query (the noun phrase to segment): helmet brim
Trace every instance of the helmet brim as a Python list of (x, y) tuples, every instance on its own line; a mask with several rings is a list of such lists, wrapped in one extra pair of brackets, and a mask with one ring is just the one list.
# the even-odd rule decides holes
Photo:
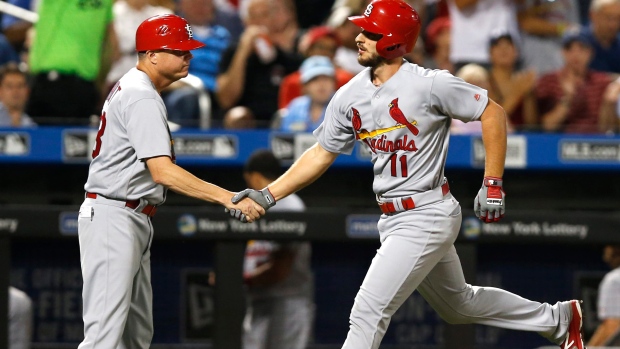
[(168, 47), (162, 47), (166, 49), (185, 51), (188, 51), (198, 49), (206, 46), (205, 44), (197, 40), (191, 39), (186, 41), (185, 41), (173, 44), (174, 45), (165, 45)]
[(376, 24), (371, 21), (365, 16), (351, 16), (347, 18), (356, 25), (366, 31), (377, 34), (381, 34), (383, 32), (382, 31)]

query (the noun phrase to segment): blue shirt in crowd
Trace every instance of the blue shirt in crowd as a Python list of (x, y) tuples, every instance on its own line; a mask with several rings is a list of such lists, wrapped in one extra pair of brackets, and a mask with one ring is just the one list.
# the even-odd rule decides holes
[[(10, 127), (12, 126), (11, 121), (11, 117), (8, 111), (2, 103), (0, 103), (0, 127)], [(33, 127), (38, 125), (25, 113), (22, 115), (20, 120), (21, 122), (19, 126), (24, 127)]]
[(223, 51), (229, 46), (231, 40), (231, 36), (227, 29), (217, 25), (205, 27), (201, 26), (192, 26), (193, 38), (205, 44), (206, 47), (192, 51), (193, 58), (190, 65), (189, 73), (198, 77), (201, 79), (206, 89), (212, 92), (216, 91), (216, 78), (219, 72), (219, 66)]
[[(1, 22), (1, 26), (2, 30), (3, 30), (16, 23), (17, 23), (23, 20), (8, 14), (4, 13), (3, 12)], [(32, 6), (32, 0), (9, 0), (5, 2), (20, 7), (24, 9), (30, 10)]]
[(19, 59), (18, 55), (12, 46), (4, 35), (0, 33), (0, 66), (5, 64), (9, 62), (13, 62), (18, 63)]
[(618, 36), (609, 48), (603, 48), (595, 37), (591, 27), (589, 27), (584, 29), (583, 34), (590, 42), (594, 51), (592, 60), (590, 64), (590, 68), (596, 70), (606, 72), (620, 73), (620, 35)]
[(305, 95), (293, 99), (289, 104), (285, 115), (281, 121), (280, 130), (287, 132), (312, 132), (321, 124), (324, 118), (325, 114), (326, 105), (321, 116), (317, 121), (312, 122), (310, 112), (311, 100), (309, 96)]

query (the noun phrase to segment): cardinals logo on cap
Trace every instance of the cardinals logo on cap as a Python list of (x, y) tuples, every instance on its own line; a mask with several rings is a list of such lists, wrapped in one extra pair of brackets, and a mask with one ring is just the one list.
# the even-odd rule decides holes
[(188, 24), (186, 24), (185, 28), (187, 32), (189, 38), (192, 39), (193, 37), (193, 32), (191, 26)]
[(159, 35), (163, 36), (168, 34), (169, 30), (169, 29), (168, 25), (164, 25), (166, 24), (162, 25), (158, 28), (156, 33)]

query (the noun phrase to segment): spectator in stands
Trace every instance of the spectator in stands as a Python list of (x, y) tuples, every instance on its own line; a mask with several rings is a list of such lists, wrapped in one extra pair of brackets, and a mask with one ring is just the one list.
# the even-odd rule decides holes
[(19, 62), (19, 57), (17, 53), (13, 47), (2, 33), (0, 33), (0, 66), (10, 62), (15, 62), (15, 63)]
[(517, 71), (517, 65), (519, 53), (512, 36), (507, 33), (503, 33), (492, 37), (489, 44), (490, 50), (490, 59), (491, 67), (489, 73), (489, 78), (490, 88), (488, 89), (489, 97), (502, 106), (508, 118), (509, 123), (515, 128), (520, 130), (534, 128), (537, 122), (536, 107), (536, 97), (534, 91), (537, 77), (535, 71), (530, 69), (528, 70)]
[(517, 12), (514, 0), (448, 0), (451, 29), (450, 58), (456, 70), (468, 63), (476, 63), (486, 68), (490, 67), (488, 43), (494, 32), (509, 33), (515, 38), (519, 38), (517, 19)]
[[(316, 26), (311, 28), (301, 37), (298, 51), (306, 57), (308, 57), (316, 55), (325, 56), (333, 59), (337, 50), (341, 44), (340, 40), (334, 30), (327, 26)], [(352, 76), (351, 74), (347, 74), (347, 76)]]
[(612, 270), (607, 273), (600, 284), (597, 303), (597, 313), (600, 323), (592, 337), (588, 343), (589, 347), (614, 347), (620, 345), (620, 245), (606, 245), (603, 250), (603, 261), (607, 263)]
[(25, 293), (13, 287), (9, 287), (9, 310), (8, 319), (9, 327), (8, 331), (9, 339), (9, 345), (8, 349), (29, 349), (32, 341), (33, 315), (32, 299)]
[(332, 13), (340, 9), (345, 8), (349, 9), (353, 13), (362, 13), (370, 1), (366, 0), (335, 0), (332, 6)]
[(547, 1), (543, 0), (524, 0), (519, 3), (518, 19), (522, 35), (521, 48), (520, 50), (524, 67), (533, 69), (540, 75), (560, 69), (563, 64), (561, 39), (565, 31), (580, 25), (578, 0)]
[(242, 106), (237, 106), (239, 107), (234, 107), (228, 110), (224, 116), (223, 123), (223, 129), (252, 129), (256, 128), (256, 120), (254, 115), (250, 109)]
[(294, 40), (289, 31), (290, 24), (285, 24), (288, 20), (275, 18), (283, 12), (293, 8), (283, 4), (284, 0), (248, 0), (247, 13), (244, 19), (246, 28), (238, 44), (229, 48), (224, 54), (220, 66), (220, 73), (217, 78), (217, 88), (216, 95), (220, 106), (225, 110), (237, 106), (248, 107), (255, 116), (258, 127), (268, 128), (273, 116), (278, 109), (278, 94), (280, 83), (285, 76), (297, 70), (303, 58), (299, 55), (288, 51), (292, 46), (287, 45), (280, 47), (285, 39)]
[[(310, 267), (311, 255), (311, 243), (304, 242), (249, 241), (246, 249), (244, 265), (244, 279), (247, 285), (248, 305), (243, 327), (243, 349), (305, 349), (309, 341), (314, 317), (313, 284), (313, 275)], [(244, 178), (249, 188), (259, 190), (265, 187), (278, 177), (282, 171), (280, 163), (270, 150), (257, 150), (249, 157), (244, 167)], [(294, 194), (278, 202), (279, 211), (305, 211), (305, 205), (297, 195)]]
[(616, 80), (609, 84), (604, 94), (603, 103), (601, 107), (600, 117), (610, 126), (607, 131), (609, 133), (618, 133), (620, 130), (620, 77), (616, 79)]
[(28, 77), (26, 73), (19, 69), (18, 65), (14, 63), (9, 63), (0, 68), (0, 126), (3, 127), (9, 126), (14, 127), (29, 127), (36, 126), (36, 123), (24, 112), (29, 93), (28, 81)]
[[(31, 94), (27, 107), (27, 113), (33, 117), (41, 117), (38, 123), (75, 124), (91, 124), (91, 115), (99, 115), (98, 107), (100, 96), (100, 87), (97, 80), (99, 75), (106, 76), (101, 70), (104, 52), (112, 52), (109, 57), (117, 57), (118, 45), (113, 27), (112, 0), (89, 1), (41, 0), (39, 7), (39, 19), (35, 26), (35, 34), (30, 53), (30, 69), (33, 79)], [(104, 46), (109, 47), (109, 49), (104, 51)]]
[(134, 68), (138, 59), (136, 50), (135, 35), (138, 26), (146, 19), (156, 15), (173, 13), (168, 7), (154, 6), (150, 5), (147, 0), (116, 0), (113, 6), (113, 19), (114, 33), (118, 40), (120, 58), (112, 64), (106, 79), (106, 87), (104, 91), (105, 95), (120, 78), (132, 68)]
[(425, 46), (424, 40), (422, 38), (418, 38), (414, 47), (412, 51), (408, 53), (406, 53), (403, 57), (409, 62), (425, 67), (425, 63), (428, 62)]
[[(463, 66), (456, 72), (455, 76), (461, 78), (466, 82), (477, 86), (487, 90), (488, 91), (490, 89), (489, 74), (485, 68), (477, 64), (471, 63)], [(482, 135), (482, 127), (481, 123), (475, 122), (469, 122), (467, 123), (455, 118), (451, 120), (451, 127), (450, 132), (453, 134), (473, 134)]]
[(340, 40), (341, 45), (337, 50), (334, 59), (335, 65), (353, 74), (357, 74), (365, 68), (357, 62), (358, 52), (358, 48), (355, 39), (360, 31), (356, 25), (347, 19), (349, 16), (359, 14), (349, 7), (344, 6), (340, 7), (334, 8), (327, 21), (327, 26), (333, 28)]
[[(32, 23), (15, 17), (6, 13), (2, 13), (0, 40), (0, 66), (10, 62), (19, 62), (20, 59), (18, 54), (22, 49), (26, 34), (28, 28), (32, 27)], [(7, 3), (26, 9), (29, 9), (30, 5), (30, 0), (6, 0)]]
[(172, 12), (175, 12), (177, 4), (176, 0), (149, 0), (149, 4), (153, 6), (160, 7), (164, 7), (168, 9)]
[(34, 28), (32, 27), (27, 31), (25, 40), (22, 48), (18, 55), (20, 60), (19, 65), (21, 70), (25, 72), (30, 72), (29, 64), (30, 60), (29, 58), (30, 56), (29, 52), (31, 47), (34, 36)]
[(300, 76), (305, 94), (292, 100), (288, 106), (282, 112), (281, 118), (279, 121), (279, 130), (287, 132), (310, 132), (315, 130), (321, 123), (324, 117), (326, 108), (331, 98), (336, 90), (335, 69), (330, 58), (323, 56), (311, 56), (302, 63), (300, 70)]
[[(488, 70), (477, 64), (471, 63), (462, 67), (456, 72), (455, 76), (460, 78), (469, 83), (482, 88), (488, 91), (491, 89), (490, 74)], [(451, 122), (451, 134), (475, 134), (479, 135), (482, 134), (482, 127), (480, 123), (472, 122), (465, 123), (458, 119), (453, 119)], [(510, 133), (514, 132), (514, 128), (506, 118), (507, 128), (507, 132)]]
[[(320, 26), (309, 29), (307, 33), (301, 38), (299, 51), (306, 57), (319, 56), (324, 56), (333, 61), (337, 50), (340, 46), (340, 41), (338, 37), (332, 29), (326, 26)], [(279, 93), (278, 108), (281, 109), (286, 107), (293, 99), (302, 95), (302, 82), (300, 79), (300, 69), (286, 76), (283, 80), (280, 86)], [(335, 70), (336, 88), (339, 88), (348, 82), (354, 75), (342, 68), (336, 67)]]
[(244, 26), (240, 16), (238, 8), (237, 9), (238, 1), (236, 0), (231, 1), (225, 0), (214, 0), (216, 16), (212, 24), (221, 26), (227, 29), (231, 36), (231, 41), (236, 42), (238, 41), (244, 29)]
[(454, 66), (450, 60), (451, 25), (449, 17), (444, 16), (433, 19), (426, 28), (426, 44), (429, 55), (423, 65), (425, 68), (447, 70), (451, 73), (455, 73)]
[[(372, 0), (335, 0), (332, 5), (332, 11), (336, 10), (340, 8), (348, 8), (352, 10), (352, 12), (356, 14), (363, 13), (367, 6)], [(418, 13), (421, 19), (421, 23), (426, 24), (426, 6), (431, 3), (437, 0), (407, 0), (406, 2), (410, 4)]]
[[(187, 19), (192, 28), (193, 38), (207, 45), (192, 52), (193, 58), (189, 69), (189, 73), (200, 79), (202, 85), (211, 98), (211, 114), (212, 118), (221, 120), (220, 111), (215, 98), (216, 88), (216, 81), (223, 52), (227, 49), (231, 42), (231, 36), (227, 29), (221, 26), (213, 24), (215, 13), (215, 8), (212, 0), (179, 0), (180, 15)], [(197, 127), (199, 123), (200, 108), (198, 100), (199, 91), (180, 80), (169, 87), (164, 96), (164, 101), (167, 107), (169, 120), (178, 124), (182, 127)]]
[[(615, 113), (616, 118), (620, 118), (620, 97), (619, 99), (620, 91), (620, 78), (613, 83), (614, 87), (613, 92), (610, 92), (611, 96), (614, 96), (611, 98), (612, 104), (615, 100), (616, 110), (616, 115)], [(620, 122), (620, 120), (616, 120), (616, 122)]]
[(275, 46), (287, 53), (298, 53), (297, 49), (302, 32), (297, 21), (297, 13), (294, 0), (277, 0), (270, 3), (271, 14), (269, 34), (269, 38)]
[(536, 91), (538, 108), (542, 128), (547, 131), (559, 131), (571, 133), (589, 133), (606, 132), (614, 127), (607, 119), (600, 117), (601, 106), (605, 90), (610, 83), (610, 79), (607, 74), (592, 70), (588, 67), (593, 55), (593, 50), (589, 40), (582, 32), (574, 31), (566, 34), (563, 39), (563, 55), (565, 63), (562, 69), (542, 76), (537, 83)]
[(614, 73), (620, 73), (620, 0), (592, 0), (590, 4), (590, 9), (589, 13), (590, 19), (590, 25), (584, 32), (594, 50), (592, 59), (590, 63), (590, 68), (596, 70)]
[[(1, 23), (2, 32), (16, 51), (21, 51), (25, 41), (28, 30), (33, 26), (32, 22), (27, 20), (10, 15), (6, 13), (3, 13)], [(38, 10), (34, 7), (39, 1), (25, 0), (8, 0), (5, 2), (36, 13)]]

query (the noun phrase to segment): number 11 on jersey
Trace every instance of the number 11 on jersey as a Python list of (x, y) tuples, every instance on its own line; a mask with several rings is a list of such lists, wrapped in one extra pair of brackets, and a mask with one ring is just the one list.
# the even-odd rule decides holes
[[(407, 177), (408, 175), (408, 170), (407, 159), (406, 155), (402, 155), (400, 156), (399, 157), (397, 153), (395, 153), (390, 156), (391, 176), (393, 177)], [(398, 171), (398, 167), (400, 167), (400, 176), (399, 176)]]

